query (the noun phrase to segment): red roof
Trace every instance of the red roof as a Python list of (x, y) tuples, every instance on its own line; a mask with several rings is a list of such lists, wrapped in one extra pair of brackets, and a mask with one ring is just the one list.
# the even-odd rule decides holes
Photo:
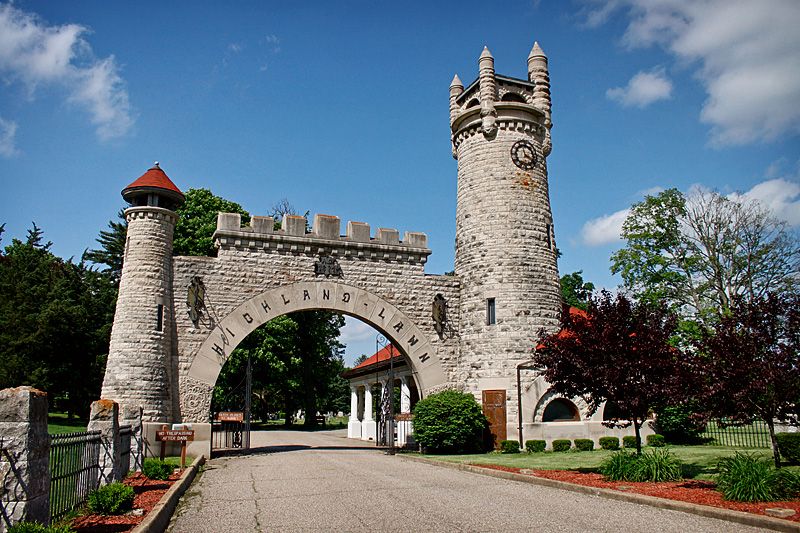
[(394, 360), (402, 359), (402, 355), (397, 348), (389, 344), (361, 363), (351, 370), (355, 370), (367, 367), (384, 361), (388, 361), (390, 357), (390, 353), (394, 353)]
[(179, 188), (174, 184), (156, 162), (153, 167), (149, 169), (141, 176), (123, 190), (123, 194), (132, 189), (161, 189), (177, 193), (183, 199), (183, 195)]

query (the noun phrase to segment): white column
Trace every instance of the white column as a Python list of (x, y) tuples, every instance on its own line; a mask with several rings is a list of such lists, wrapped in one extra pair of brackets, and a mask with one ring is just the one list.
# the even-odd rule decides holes
[(348, 438), (361, 438), (361, 423), (358, 418), (358, 388), (354, 385), (350, 385), (351, 399), (350, 412), (348, 426)]
[(410, 401), (411, 402), (409, 383), (409, 376), (400, 376), (401, 384), (401, 390), (400, 399), (401, 403), (400, 410), (401, 413), (410, 413), (411, 409)]
[(371, 388), (371, 384), (367, 383), (365, 386), (364, 413), (364, 418), (361, 424), (361, 440), (370, 440), (374, 441), (376, 437), (376, 423), (373, 416), (373, 401)]

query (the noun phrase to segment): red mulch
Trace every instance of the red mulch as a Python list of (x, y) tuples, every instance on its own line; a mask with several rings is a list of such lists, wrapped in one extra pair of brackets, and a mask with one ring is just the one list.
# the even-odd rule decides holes
[(765, 515), (764, 509), (777, 507), (793, 509), (797, 512), (786, 520), (800, 522), (800, 498), (788, 501), (750, 503), (727, 501), (723, 499), (721, 494), (715, 488), (715, 483), (708, 481), (684, 480), (685, 481), (654, 483), (642, 482), (620, 482), (606, 481), (601, 474), (559, 470), (531, 470), (497, 465), (471, 464), (476, 466), (555, 480), (587, 486), (629, 492), (702, 505), (711, 506), (761, 515)]
[(122, 482), (132, 487), (135, 493), (135, 497), (133, 506), (134, 510), (143, 508), (144, 512), (141, 516), (136, 516), (130, 513), (124, 515), (112, 516), (89, 514), (81, 516), (73, 520), (71, 525), (79, 533), (113, 533), (130, 531), (138, 525), (160, 500), (174, 482), (180, 478), (181, 472), (172, 473), (169, 479), (165, 481), (147, 479), (142, 473), (133, 473)]

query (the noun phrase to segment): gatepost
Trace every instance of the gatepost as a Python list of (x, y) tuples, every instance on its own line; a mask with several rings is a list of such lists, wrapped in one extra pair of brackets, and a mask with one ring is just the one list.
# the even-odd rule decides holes
[(0, 510), (2, 514), (0, 521), (0, 532), (4, 532), (11, 525), (21, 521), (35, 521), (45, 524), (49, 523), (49, 493), (50, 485), (49, 454), (50, 442), (47, 426), (48, 403), (46, 393), (31, 387), (24, 386), (0, 391), (0, 495)]
[(121, 404), (121, 414), (120, 425), (131, 425), (130, 456), (130, 460), (129, 465), (121, 465), (123, 477), (129, 471), (142, 471), (143, 438), (142, 427), (142, 419), (143, 409), (141, 405)]
[(124, 473), (120, 473), (122, 469), (121, 460), (121, 451), (119, 429), (119, 404), (112, 400), (103, 399), (92, 402), (88, 427), (89, 431), (97, 430), (101, 432), (102, 449), (99, 460), (99, 486), (105, 485), (122, 479), (127, 471), (127, 466)]

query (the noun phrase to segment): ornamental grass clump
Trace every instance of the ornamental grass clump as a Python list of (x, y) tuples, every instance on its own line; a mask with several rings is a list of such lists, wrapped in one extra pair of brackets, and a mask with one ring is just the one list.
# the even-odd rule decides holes
[(483, 434), (489, 423), (473, 395), (452, 390), (446, 390), (428, 396), (417, 403), (414, 409), (414, 439), (428, 451), (435, 453), (467, 453), (480, 451), (483, 447)]
[(117, 481), (104, 486), (90, 493), (88, 499), (88, 506), (91, 511), (98, 514), (107, 515), (117, 515), (125, 513), (132, 509), (135, 495), (133, 488)]
[(148, 479), (155, 480), (167, 480), (173, 472), (174, 470), (173, 466), (165, 462), (155, 458), (149, 458), (144, 461), (142, 472)]
[(67, 524), (59, 524), (46, 526), (37, 522), (18, 522), (18, 523), (8, 528), (6, 533), (75, 533), (75, 530)]
[(748, 453), (736, 452), (733, 456), (720, 459), (718, 465), (717, 488), (726, 500), (747, 502), (770, 501), (778, 501), (792, 498), (800, 494), (800, 476), (784, 469), (776, 469), (771, 461)]
[(653, 449), (639, 455), (625, 450), (621, 450), (611, 455), (600, 467), (600, 472), (610, 481), (649, 482), (659, 482), (680, 480), (682, 476), (681, 464), (677, 457), (665, 449)]

